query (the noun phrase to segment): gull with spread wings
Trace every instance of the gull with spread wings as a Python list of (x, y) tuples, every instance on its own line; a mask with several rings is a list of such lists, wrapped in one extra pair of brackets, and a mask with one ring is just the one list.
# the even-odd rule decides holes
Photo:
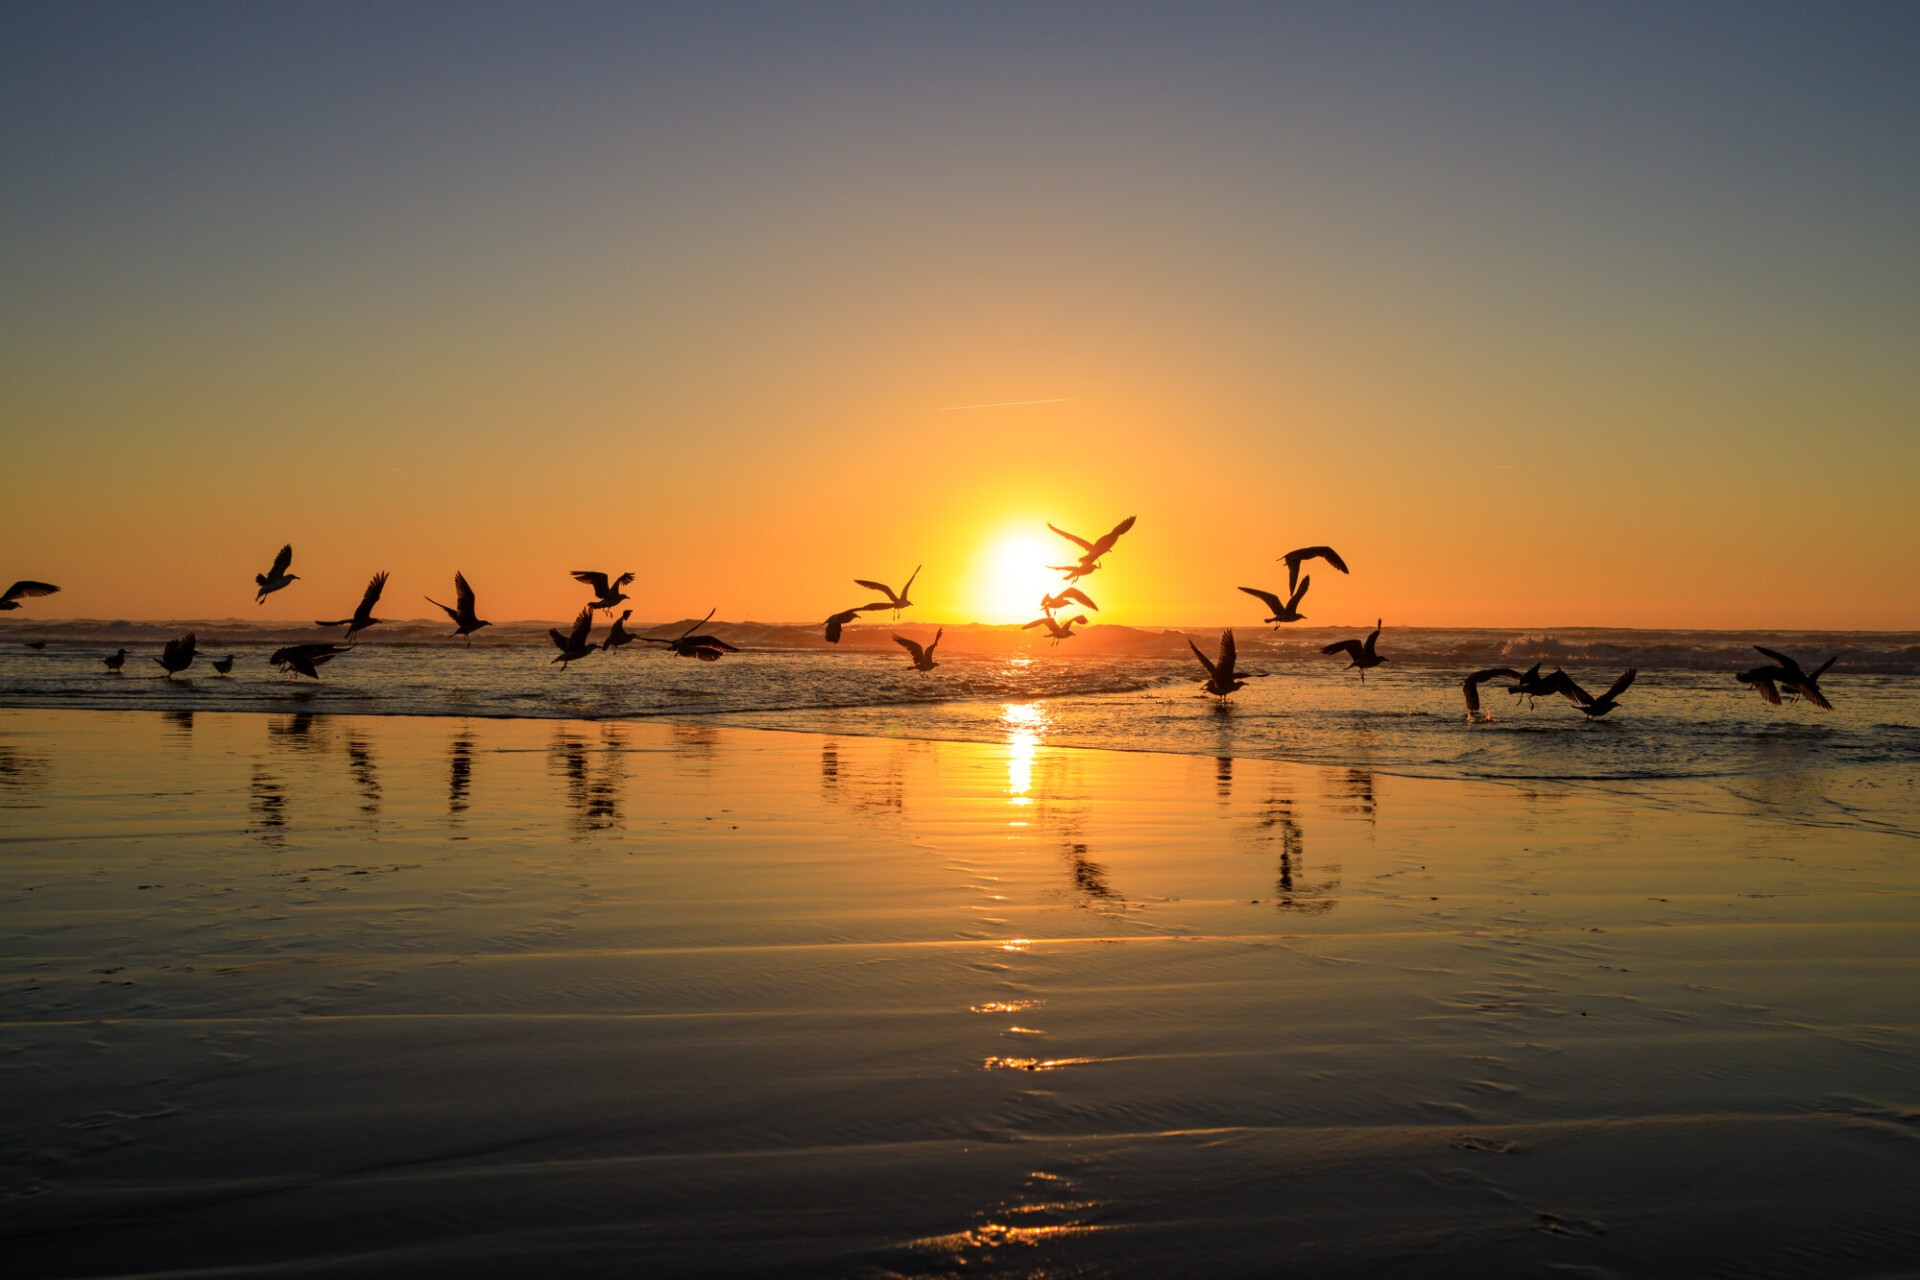
[(344, 639), (349, 642), (357, 632), (385, 621), (372, 616), (372, 610), (378, 602), (388, 579), (388, 572), (382, 571), (373, 576), (363, 594), (362, 599), (351, 618), (331, 621), (316, 621), (315, 625), (325, 627), (344, 625), (347, 629)]
[[(1463, 682), (1467, 721), (1472, 724), (1481, 708), (1478, 685), (1489, 679), (1503, 676), (1517, 681), (1527, 678), (1511, 668), (1501, 667), (1481, 670), (1468, 675)], [(1492, 722), (1491, 712), (1484, 717), (1488, 723)]]
[(1112, 549), (1119, 538), (1133, 527), (1137, 517), (1129, 516), (1097, 540), (1090, 541), (1047, 523), (1049, 529), (1079, 546), (1083, 552), (1076, 565), (1049, 565), (1050, 569), (1063, 572), (1068, 581), (1074, 581), (1098, 569), (1102, 558)]
[(1228, 697), (1244, 686), (1248, 679), (1264, 677), (1270, 673), (1237, 671), (1237, 649), (1233, 633), (1230, 629), (1222, 632), (1218, 660), (1210, 660), (1189, 638), (1188, 645), (1207, 673), (1207, 679), (1200, 682), (1205, 692), (1220, 698)]
[(1361, 681), (1364, 682), (1366, 671), (1389, 660), (1374, 651), (1383, 622), (1377, 620), (1375, 629), (1363, 641), (1350, 639), (1333, 643), (1323, 647), (1321, 651), (1324, 655), (1347, 654), (1351, 659), (1349, 669), (1359, 668)]
[(738, 648), (710, 635), (693, 635), (694, 631), (712, 618), (717, 606), (705, 618), (693, 623), (678, 637), (640, 637), (648, 642), (664, 644), (677, 656), (709, 661), (717, 661), (726, 653), (740, 652)]
[(288, 572), (293, 554), (290, 543), (283, 546), (275, 557), (269, 570), (263, 574), (257, 574), (255, 578), (257, 589), (256, 604), (263, 604), (267, 596), (288, 586), (300, 576)]
[(353, 649), (353, 645), (337, 645), (330, 643), (309, 643), (284, 647), (273, 652), (269, 658), (269, 663), (292, 676), (302, 675), (318, 680), (318, 667)]
[(1075, 587), (1068, 587), (1053, 595), (1044, 595), (1041, 604), (1043, 611), (1052, 613), (1066, 606), (1070, 601), (1099, 612), (1099, 606), (1081, 590)]
[(578, 614), (569, 632), (564, 634), (557, 629), (549, 629), (550, 640), (560, 653), (549, 662), (561, 664), (564, 672), (571, 661), (583, 659), (600, 647), (587, 639), (592, 627), (594, 606), (586, 605)]
[(20, 580), (12, 584), (4, 594), (0, 594), (0, 611), (18, 610), (23, 606), (18, 602), (23, 598), (42, 597), (60, 592), (60, 588), (56, 585), (30, 580)]
[(1801, 697), (1822, 710), (1832, 710), (1831, 704), (1819, 687), (1818, 682), (1821, 675), (1830, 668), (1840, 655), (1835, 654), (1811, 673), (1804, 671), (1796, 660), (1782, 653), (1760, 646), (1753, 647), (1777, 664), (1781, 674), (1774, 680), (1778, 686)]
[(1045, 626), (1052, 638), (1052, 642), (1056, 645), (1062, 640), (1073, 638), (1072, 628), (1076, 625), (1087, 625), (1089, 620), (1083, 615), (1078, 615), (1063, 624), (1054, 618), (1052, 614), (1047, 615), (1023, 625), (1023, 629)]
[(937, 631), (933, 641), (923, 646), (913, 640), (896, 634), (891, 635), (894, 641), (909, 651), (915, 669), (925, 672), (929, 672), (939, 665), (934, 659), (933, 654), (944, 633), (943, 627)]
[(162, 666), (169, 680), (177, 673), (190, 667), (198, 654), (195, 634), (191, 632), (180, 638), (166, 641), (162, 656), (152, 659)]
[(1298, 579), (1300, 565), (1307, 559), (1323, 559), (1332, 567), (1344, 574), (1350, 573), (1347, 565), (1334, 549), (1328, 546), (1314, 546), (1295, 549), (1279, 559), (1287, 563), (1289, 574), (1289, 591), (1293, 590)]
[(610, 614), (615, 607), (630, 598), (620, 590), (634, 581), (636, 574), (630, 571), (611, 581), (606, 573), (592, 571), (571, 571), (571, 575), (576, 581), (592, 586), (597, 596), (589, 605), (590, 609), (604, 610)]
[(471, 634), (481, 628), (491, 626), (491, 622), (477, 618), (475, 593), (461, 572), (457, 571), (454, 577), (456, 606), (448, 606), (429, 597), (423, 597), (444, 611), (458, 629), (447, 638), (466, 637), (467, 647), (471, 646)]
[(891, 609), (896, 619), (902, 611), (912, 605), (909, 593), (918, 573), (923, 566), (918, 565), (899, 593), (895, 593), (889, 586), (879, 582), (870, 580), (854, 580), (856, 584), (869, 590), (881, 592), (888, 597), (886, 602), (878, 602), (862, 607), (864, 611), (877, 611), (883, 609)]
[(1283, 601), (1278, 595), (1249, 587), (1239, 587), (1243, 592), (1261, 599), (1273, 615), (1262, 621), (1277, 624), (1303, 620), (1305, 616), (1298, 611), (1298, 606), (1310, 586), (1311, 580), (1310, 576), (1299, 582), (1289, 599)]

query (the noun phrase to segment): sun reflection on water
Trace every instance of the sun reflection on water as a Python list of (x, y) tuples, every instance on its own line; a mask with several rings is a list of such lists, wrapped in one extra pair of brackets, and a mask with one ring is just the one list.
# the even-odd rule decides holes
[(1034, 759), (1047, 721), (1046, 708), (1039, 702), (1005, 704), (1001, 718), (1002, 726), (1007, 735), (1008, 758), (1007, 762), (1008, 774), (1007, 792), (1013, 805), (1030, 805)]

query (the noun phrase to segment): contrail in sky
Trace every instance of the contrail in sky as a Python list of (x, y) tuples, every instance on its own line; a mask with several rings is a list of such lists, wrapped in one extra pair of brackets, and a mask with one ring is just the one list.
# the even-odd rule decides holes
[(1067, 402), (1070, 398), (1059, 398), (1024, 400), (942, 407), (934, 411), (941, 412), (964, 410)]

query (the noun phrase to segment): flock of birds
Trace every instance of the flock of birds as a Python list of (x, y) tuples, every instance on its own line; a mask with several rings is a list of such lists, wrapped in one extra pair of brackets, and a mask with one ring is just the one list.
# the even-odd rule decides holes
[[(712, 662), (739, 649), (711, 634), (695, 634), (712, 619), (714, 610), (676, 635), (635, 636), (626, 630), (631, 608), (612, 618), (614, 609), (631, 598), (622, 590), (636, 579), (631, 570), (616, 577), (597, 571), (573, 571), (570, 576), (593, 591), (566, 633), (556, 628), (548, 632), (562, 670), (596, 652), (608, 653), (636, 641), (660, 645), (676, 656)], [(1600, 696), (1591, 695), (1561, 669), (1543, 674), (1539, 662), (1524, 672), (1505, 666), (1483, 669), (1467, 675), (1462, 683), (1468, 723), (1493, 717), (1481, 708), (1480, 685), (1504, 677), (1509, 695), (1528, 697), (1564, 696), (1591, 720), (1610, 714), (1636, 679), (1637, 669), (1628, 669)], [(1074, 627), (1089, 624), (1084, 612), (1063, 620), (1058, 616), (1072, 605), (1098, 612), (1100, 607), (1076, 584), (1096, 571), (1137, 519), (1131, 515), (1093, 541), (1048, 524), (1048, 529), (1076, 545), (1082, 553), (1069, 564), (1048, 565), (1070, 584), (1040, 599), (1041, 615), (1022, 629), (1045, 628), (1054, 645), (1074, 637)], [(386, 620), (373, 616), (390, 576), (384, 571), (374, 574), (348, 618), (315, 621), (317, 626), (346, 628), (340, 643), (303, 643), (278, 648), (268, 662), (290, 677), (319, 679), (318, 668), (355, 648), (355, 635)], [(1818, 681), (1840, 655), (1834, 655), (1809, 673), (1788, 655), (1755, 645), (1771, 664), (1737, 673), (1736, 678), (1773, 706), (1792, 696), (1822, 709), (1832, 709)], [(1287, 595), (1247, 586), (1239, 590), (1262, 601), (1273, 629), (1305, 619), (1299, 608), (1313, 581), (1300, 572), (1306, 561), (1321, 560), (1344, 575), (1351, 570), (1332, 546), (1300, 547), (1276, 559), (1288, 567)], [(1241, 670), (1233, 630), (1222, 632), (1217, 657), (1210, 658), (1189, 639), (1188, 645), (1206, 673), (1201, 689), (1222, 700), (1270, 672)], [(917, 566), (898, 592), (876, 580), (854, 579), (855, 585), (886, 598), (832, 613), (823, 623), (826, 642), (840, 644), (844, 628), (864, 613), (890, 612), (895, 619), (914, 604), (909, 595), (923, 565)], [(455, 572), (452, 606), (424, 596), (456, 626), (448, 638), (462, 638), (470, 648), (473, 633), (493, 624), (477, 615), (476, 594), (462, 573)], [(1383, 619), (1368, 636), (1324, 645), (1322, 655), (1346, 655), (1364, 683), (1366, 672), (1390, 660), (1376, 651)], [(257, 605), (300, 579), (290, 571), (294, 549), (283, 545), (266, 572), (255, 575)], [(201, 656), (194, 633), (166, 642), (157, 662), (170, 680)], [(941, 627), (927, 644), (891, 632), (917, 670), (928, 673), (940, 665), (934, 655), (945, 631)], [(20, 609), (22, 600), (55, 594), (59, 586), (21, 579), (0, 596), (0, 612)], [(102, 660), (110, 673), (122, 673), (129, 652), (124, 648)], [(596, 611), (611, 617), (607, 632), (598, 641), (591, 638)], [(233, 669), (234, 653), (209, 663), (223, 678)]]

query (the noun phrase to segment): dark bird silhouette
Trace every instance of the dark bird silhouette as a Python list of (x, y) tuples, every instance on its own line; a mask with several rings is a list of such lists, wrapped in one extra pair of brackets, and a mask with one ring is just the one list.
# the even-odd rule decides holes
[(1119, 538), (1133, 527), (1137, 517), (1129, 516), (1106, 534), (1092, 542), (1049, 524), (1047, 528), (1081, 547), (1083, 552), (1079, 562), (1090, 569), (1097, 567), (1101, 558), (1111, 550)]
[(613, 622), (608, 633), (599, 644), (603, 652), (610, 652), (620, 647), (634, 642), (638, 639), (626, 630), (625, 623), (632, 613), (630, 609), (622, 612)]
[(59, 592), (60, 588), (56, 585), (30, 580), (20, 580), (12, 584), (4, 594), (0, 594), (0, 611), (16, 610), (23, 607), (19, 602), (22, 598), (42, 597)]
[(1363, 683), (1366, 671), (1383, 663), (1388, 659), (1376, 654), (1375, 648), (1382, 624), (1378, 619), (1375, 628), (1363, 641), (1349, 639), (1324, 646), (1321, 652), (1326, 655), (1345, 653), (1351, 657), (1349, 669), (1359, 668)]
[(1052, 637), (1052, 641), (1056, 646), (1061, 640), (1073, 638), (1072, 627), (1076, 625), (1087, 625), (1089, 620), (1083, 615), (1078, 615), (1063, 624), (1049, 614), (1024, 625), (1023, 629), (1045, 626)]
[(336, 645), (332, 643), (304, 643), (278, 649), (270, 655), (269, 662), (284, 672), (289, 672), (295, 676), (302, 675), (318, 680), (318, 668), (336, 657), (353, 649), (353, 645)]
[(1566, 682), (1579, 697), (1575, 701), (1584, 700), (1585, 704), (1582, 708), (1589, 720), (1603, 717), (1616, 708), (1618, 699), (1634, 681), (1637, 675), (1637, 669), (1628, 669), (1605, 693), (1596, 698), (1591, 698), (1567, 677)]
[(738, 648), (710, 635), (693, 635), (693, 631), (711, 619), (716, 608), (698, 622), (693, 623), (678, 637), (641, 637), (646, 641), (664, 644), (677, 656), (699, 659), (705, 661), (716, 661), (726, 653), (739, 652)]
[(1581, 706), (1590, 705), (1592, 698), (1559, 668), (1544, 677), (1540, 672), (1540, 663), (1536, 662), (1533, 666), (1519, 676), (1516, 684), (1507, 688), (1510, 694), (1529, 698), (1530, 706), (1538, 698), (1558, 694)]
[(1285, 623), (1303, 620), (1305, 616), (1298, 611), (1298, 605), (1310, 586), (1311, 580), (1310, 576), (1298, 583), (1290, 598), (1283, 602), (1278, 595), (1243, 586), (1239, 590), (1261, 599), (1273, 615), (1263, 620), (1268, 623)]
[(1834, 664), (1840, 654), (1835, 654), (1811, 673), (1805, 672), (1795, 660), (1783, 654), (1761, 646), (1755, 646), (1756, 650), (1774, 661), (1785, 673), (1784, 677), (1777, 680), (1778, 685), (1803, 698), (1815, 706), (1825, 710), (1832, 710), (1831, 704), (1820, 689), (1818, 683), (1820, 676)]
[(1068, 587), (1053, 595), (1044, 595), (1040, 605), (1045, 612), (1052, 613), (1066, 606), (1070, 601), (1099, 612), (1099, 606), (1080, 589), (1073, 587)]
[(219, 676), (224, 677), (228, 676), (234, 666), (235, 655), (230, 653), (223, 659), (213, 659), (210, 664)]
[[(1526, 677), (1510, 668), (1501, 667), (1478, 671), (1466, 676), (1463, 686), (1468, 723), (1472, 723), (1476, 714), (1481, 708), (1479, 693), (1479, 685), (1486, 680), (1496, 677), (1504, 676), (1518, 681)], [(1486, 718), (1490, 723), (1492, 719), (1490, 712)]]
[(849, 609), (830, 616), (825, 622), (825, 639), (830, 643), (839, 644), (843, 627), (857, 618), (860, 613), (866, 610), (877, 609), (888, 607), (884, 601), (876, 604)]
[(457, 630), (448, 637), (465, 637), (467, 646), (471, 646), (471, 634), (481, 628), (492, 625), (489, 621), (478, 619), (475, 606), (476, 595), (461, 572), (456, 572), (454, 578), (456, 606), (451, 607), (427, 597), (428, 602), (442, 609), (456, 625)]
[(379, 600), (389, 575), (385, 570), (374, 574), (365, 590), (362, 599), (351, 618), (331, 621), (316, 621), (315, 625), (325, 627), (344, 625), (347, 629), (344, 639), (350, 642), (356, 633), (373, 625), (378, 625), (386, 621), (372, 616), (372, 610)]
[(1350, 573), (1348, 567), (1335, 550), (1328, 546), (1314, 546), (1296, 549), (1279, 558), (1287, 564), (1289, 575), (1289, 591), (1293, 590), (1298, 579), (1300, 565), (1307, 560), (1318, 558), (1323, 559), (1332, 567), (1344, 574)]
[(256, 575), (257, 592), (256, 604), (263, 604), (267, 596), (288, 586), (300, 576), (288, 572), (293, 553), (290, 543), (283, 546), (277, 554), (269, 570), (265, 573)]
[(548, 635), (559, 653), (551, 662), (561, 664), (564, 670), (571, 661), (581, 659), (591, 654), (600, 646), (587, 640), (593, 621), (594, 605), (590, 604), (582, 608), (569, 633), (563, 634), (557, 629), (550, 629)]
[(1210, 660), (1189, 638), (1188, 645), (1207, 673), (1207, 679), (1200, 682), (1205, 692), (1224, 699), (1246, 685), (1247, 679), (1265, 677), (1267, 672), (1238, 672), (1236, 643), (1232, 630), (1225, 630), (1221, 636), (1218, 660)]
[(877, 581), (865, 580), (854, 580), (856, 584), (869, 590), (881, 592), (888, 597), (887, 601), (864, 606), (863, 610), (877, 610), (890, 607), (896, 619), (901, 611), (913, 605), (909, 595), (913, 582), (922, 566), (918, 565), (899, 593), (895, 593), (890, 587)]
[(166, 641), (162, 656), (153, 659), (157, 664), (162, 665), (166, 673), (166, 678), (170, 680), (174, 674), (187, 669), (198, 655), (195, 633), (188, 633), (183, 638)]
[(106, 668), (110, 673), (121, 674), (128, 651), (122, 647), (114, 654), (103, 659)]
[(934, 659), (933, 654), (944, 633), (943, 627), (937, 631), (934, 640), (923, 647), (915, 641), (896, 634), (891, 635), (894, 641), (908, 650), (912, 658), (912, 664), (918, 671), (929, 672), (939, 665)]
[(577, 581), (593, 587), (597, 597), (587, 606), (592, 609), (606, 610), (610, 615), (614, 607), (630, 598), (619, 590), (634, 581), (636, 574), (628, 572), (610, 581), (607, 574), (593, 571), (572, 571), (572, 577)]
[(1779, 665), (1768, 665), (1735, 674), (1737, 680), (1752, 687), (1767, 703), (1777, 706), (1783, 704), (1778, 688), (1779, 684), (1792, 674)]

